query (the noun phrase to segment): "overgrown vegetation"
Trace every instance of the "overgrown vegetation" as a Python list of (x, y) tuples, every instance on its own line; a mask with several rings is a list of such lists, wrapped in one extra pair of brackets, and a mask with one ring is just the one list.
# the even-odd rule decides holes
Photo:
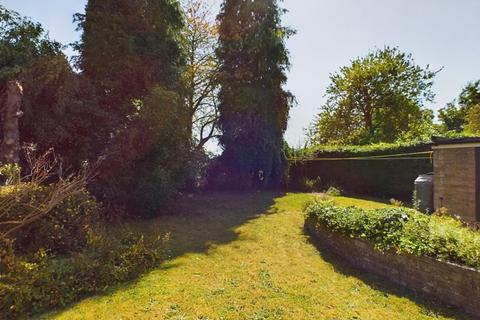
[[(67, 305), (91, 294), (104, 292), (114, 285), (132, 279), (157, 265), (166, 258), (166, 242), (169, 238), (145, 239), (141, 234), (125, 233), (111, 235), (112, 231), (92, 229), (88, 232), (86, 242), (81, 250), (70, 249), (69, 255), (60, 255), (50, 250), (42, 249), (26, 254), (19, 255), (10, 243), (3, 242), (0, 248), (0, 314), (7, 319), (31, 315)], [(48, 231), (50, 237), (61, 235), (61, 231), (41, 230)], [(69, 208), (67, 212), (73, 209)]]
[(412, 209), (402, 208), (388, 208), (372, 210), (366, 210), (359, 207), (341, 207), (330, 201), (321, 201), (310, 204), (306, 209), (306, 223), (313, 227), (320, 225), (332, 231), (340, 232), (350, 237), (366, 239), (372, 243), (378, 250), (395, 250), (400, 253), (407, 253), (420, 256), (424, 255), (445, 261), (459, 264), (480, 270), (480, 234), (463, 226), (461, 221), (447, 215), (426, 215)]

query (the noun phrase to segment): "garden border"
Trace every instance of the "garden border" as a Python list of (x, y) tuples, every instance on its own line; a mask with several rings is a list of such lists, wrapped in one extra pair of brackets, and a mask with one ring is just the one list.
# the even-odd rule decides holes
[(446, 304), (462, 310), (480, 320), (480, 272), (473, 269), (423, 256), (416, 256), (408, 254), (398, 254), (394, 251), (381, 252), (375, 249), (371, 243), (365, 240), (356, 238), (349, 238), (343, 234), (331, 231), (322, 226), (315, 226), (312, 221), (306, 220), (305, 229), (330, 251), (352, 266), (363, 271), (374, 275), (415, 292), (424, 294)]

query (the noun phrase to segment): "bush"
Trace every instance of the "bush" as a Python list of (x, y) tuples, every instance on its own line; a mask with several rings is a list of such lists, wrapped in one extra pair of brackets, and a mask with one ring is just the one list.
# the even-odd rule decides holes
[(426, 215), (412, 209), (402, 208), (387, 208), (375, 210), (366, 210), (354, 207), (345, 208), (336, 206), (331, 201), (320, 201), (309, 205), (306, 209), (306, 223), (313, 227), (320, 225), (333, 231), (343, 233), (350, 237), (366, 239), (372, 243), (378, 250), (386, 250), (393, 249), (400, 253), (407, 253), (417, 255), (426, 255), (441, 260), (459, 264), (480, 270), (480, 233), (474, 231), (464, 227), (460, 221), (451, 217)]
[[(100, 207), (86, 189), (65, 198), (60, 204), (56, 206), (48, 213), (33, 223), (26, 225), (9, 236), (17, 250), (24, 252), (35, 252), (41, 249), (57, 253), (64, 253), (77, 250), (85, 246), (87, 239), (87, 235), (93, 224), (100, 219)], [(3, 213), (0, 218), (0, 222), (23, 221), (30, 212), (30, 208), (37, 208), (42, 209), (52, 195), (52, 186), (42, 186), (31, 183), (21, 183), (0, 188), (0, 211)]]
[(130, 280), (159, 264), (166, 256), (166, 243), (168, 237), (147, 240), (143, 236), (130, 233), (114, 236), (106, 236), (107, 232), (97, 232), (89, 235), (87, 249), (67, 256), (56, 257), (41, 249), (35, 254), (21, 257), (15, 256), (12, 246), (5, 242), (0, 251), (0, 314), (8, 318), (31, 315), (67, 305), (83, 297), (108, 290), (112, 285)]
[(331, 186), (327, 189), (326, 193), (327, 195), (332, 196), (342, 196), (343, 192), (342, 191), (339, 187)]

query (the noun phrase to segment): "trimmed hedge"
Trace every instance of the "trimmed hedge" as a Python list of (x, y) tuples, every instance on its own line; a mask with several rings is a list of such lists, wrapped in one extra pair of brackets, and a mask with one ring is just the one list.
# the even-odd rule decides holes
[(325, 145), (312, 147), (299, 152), (299, 155), (303, 158), (307, 159), (316, 158), (336, 158), (359, 157), (366, 156), (387, 155), (418, 152), (429, 151), (431, 150), (431, 141), (425, 141), (423, 142), (399, 143), (383, 143), (368, 145), (363, 145), (359, 146), (355, 145)]
[(433, 162), (429, 159), (412, 159), (410, 155), (403, 159), (394, 159), (380, 160), (376, 159), (358, 160), (312, 160), (320, 158), (344, 158), (413, 153), (431, 151), (431, 146), (427, 143), (419, 144), (382, 144), (366, 146), (337, 146), (333, 147), (325, 146), (310, 150), (309, 156), (305, 156), (303, 160), (290, 161), (290, 188), (297, 190), (304, 189), (303, 183), (307, 179), (316, 180), (318, 176), (325, 185), (335, 185), (348, 192), (356, 194), (388, 198), (394, 198), (404, 201), (411, 201), (413, 194), (415, 179), (421, 174), (425, 174), (433, 171)]
[(348, 192), (361, 195), (374, 196), (382, 198), (393, 198), (405, 201), (411, 201), (413, 195), (415, 179), (421, 174), (425, 174), (433, 171), (433, 163), (428, 159), (420, 160), (393, 160), (383, 161), (373, 160), (353, 161), (349, 160), (329, 161), (309, 161), (295, 162), (290, 164), (290, 188), (297, 190), (301, 190), (305, 188), (301, 185), (305, 179), (317, 179), (319, 176), (326, 185), (335, 185)]
[(312, 203), (306, 207), (306, 222), (311, 228), (320, 225), (330, 230), (342, 233), (353, 238), (360, 238), (368, 240), (380, 251), (393, 249), (400, 253), (407, 253), (419, 256), (429, 256), (439, 260), (451, 262), (480, 270), (480, 233), (464, 227), (460, 221), (448, 216), (429, 216), (408, 208), (388, 208), (373, 210), (367, 210), (355, 207), (340, 207), (329, 201), (321, 201)]

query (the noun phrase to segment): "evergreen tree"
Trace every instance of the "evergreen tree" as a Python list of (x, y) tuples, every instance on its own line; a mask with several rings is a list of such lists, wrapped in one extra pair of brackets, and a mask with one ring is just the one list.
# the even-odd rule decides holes
[(183, 25), (182, 14), (177, 0), (89, 0), (87, 5), (85, 14), (77, 14), (76, 19), (83, 34), (80, 42), (75, 45), (80, 54), (77, 58), (77, 65), (83, 73), (98, 89), (105, 98), (105, 107), (109, 108), (113, 116), (117, 116), (123, 119), (137, 111), (137, 106), (132, 101), (136, 99), (143, 99), (154, 85), (160, 85), (167, 88), (177, 90), (179, 82), (179, 68), (182, 64), (182, 56), (176, 39)]
[(281, 16), (285, 11), (280, 9), (276, 0), (225, 0), (218, 18), (220, 22), (218, 55), (220, 62), (220, 82), (221, 86), (219, 112), (222, 135), (220, 142), (224, 150), (222, 157), (223, 163), (233, 175), (232, 185), (236, 186), (251, 187), (258, 183), (268, 187), (277, 187), (282, 181), (287, 166), (283, 149), (283, 135), (287, 127), (289, 111), (294, 99), (290, 92), (284, 91), (283, 86), (287, 82), (286, 72), (289, 66), (288, 53), (284, 42), (293, 32), (281, 25)]
[(188, 132), (188, 111), (184, 103), (180, 74), (183, 63), (182, 53), (178, 44), (178, 39), (183, 26), (183, 16), (178, 2), (174, 0), (89, 0), (85, 14), (76, 16), (79, 26), (85, 32), (76, 47), (80, 53), (77, 62), (83, 76), (95, 86), (100, 102), (100, 107), (111, 114), (110, 122), (102, 124), (110, 126), (111, 138), (106, 151), (100, 177), (102, 183), (96, 184), (95, 193), (104, 197), (107, 202), (116, 206), (125, 206), (129, 212), (144, 215), (155, 215), (163, 201), (177, 189), (182, 181), (181, 177), (187, 163), (191, 138)]

